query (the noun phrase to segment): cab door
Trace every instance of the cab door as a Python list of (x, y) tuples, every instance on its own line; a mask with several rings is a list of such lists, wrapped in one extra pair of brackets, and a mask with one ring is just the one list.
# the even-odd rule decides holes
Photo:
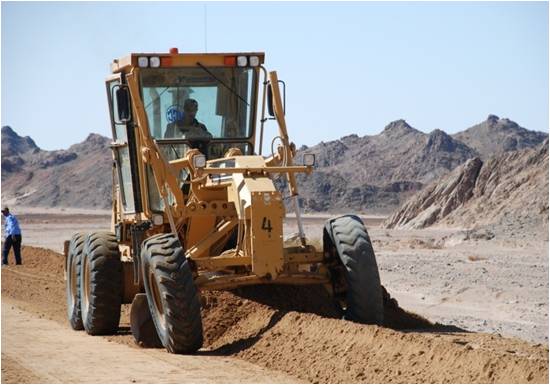
[(124, 214), (131, 214), (141, 212), (141, 201), (140, 197), (138, 168), (136, 160), (136, 146), (134, 126), (131, 120), (123, 122), (119, 120), (119, 116), (116, 97), (116, 92), (123, 84), (123, 80), (120, 74), (116, 74), (107, 79), (106, 84), (113, 139), (112, 149), (113, 149), (118, 177), (118, 183), (121, 201), (121, 209)]

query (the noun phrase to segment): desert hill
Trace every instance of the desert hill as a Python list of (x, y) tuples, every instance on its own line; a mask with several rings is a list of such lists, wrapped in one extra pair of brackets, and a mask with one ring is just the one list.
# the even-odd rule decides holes
[(444, 225), (469, 228), (487, 226), (508, 227), (507, 231), (527, 231), (533, 233), (547, 233), (548, 219), (548, 166), (548, 139), (542, 144), (536, 147), (496, 155), (484, 161), (477, 157), (471, 159), (444, 178), (428, 186), (412, 198), (390, 217), (385, 224), (388, 228), (422, 228), (433, 225)]
[(471, 157), (476, 155), (474, 151), (462, 143), (454, 139), (441, 130), (436, 130), (429, 134), (416, 130), (403, 120), (399, 120), (389, 123), (380, 134), (361, 137), (354, 135), (347, 136), (335, 141), (325, 142), (303, 150), (315, 154), (318, 161), (316, 172), (312, 177), (298, 176), (301, 183), (300, 193), (305, 211), (317, 211), (368, 210), (372, 212), (387, 213), (394, 209), (406, 198), (432, 180), (445, 174)]
[(548, 137), (547, 133), (527, 130), (516, 123), (506, 118), (500, 118), (494, 115), (489, 115), (485, 121), (451, 136), (456, 139), (464, 143), (476, 151), (478, 156), (485, 159), (494, 154), (510, 151), (533, 147), (541, 143)]
[(40, 150), (33, 140), (29, 136), (21, 137), (15, 133), (12, 128), (8, 126), (3, 126), (1, 133), (1, 144), (2, 156), (6, 157), (22, 155), (28, 152), (35, 153)]
[[(516, 149), (537, 146), (549, 136), (545, 133), (526, 130), (508, 119), (501, 119), (494, 122), (495, 116), (490, 114), (486, 121), (465, 131), (451, 136), (438, 129), (427, 134), (413, 128), (405, 120), (399, 120), (389, 123), (380, 134), (361, 137), (354, 135), (347, 136), (335, 141), (323, 142), (311, 147), (302, 147), (300, 152), (311, 152), (316, 155), (317, 163), (316, 173), (310, 177), (299, 176), (302, 205), (306, 211), (332, 211), (336, 212), (345, 210), (362, 211), (367, 210), (371, 213), (389, 213), (396, 209), (412, 195), (424, 186), (445, 175), (471, 158), (478, 156), (484, 159), (496, 154)], [(470, 145), (459, 139), (467, 138)]]
[(2, 202), (7, 205), (14, 204), (28, 206), (55, 207), (109, 208), (111, 204), (111, 180), (112, 156), (109, 147), (110, 139), (97, 134), (90, 134), (83, 142), (76, 144), (65, 150), (46, 151), (39, 148), (30, 137), (20, 137), (10, 126), (4, 126), (1, 133), (2, 143)]

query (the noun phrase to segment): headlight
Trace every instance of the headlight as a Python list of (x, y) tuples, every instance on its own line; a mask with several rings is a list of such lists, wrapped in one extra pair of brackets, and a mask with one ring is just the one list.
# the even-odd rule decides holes
[(303, 156), (303, 165), (308, 166), (313, 166), (315, 163), (315, 154), (311, 153), (304, 153)]
[(237, 59), (237, 66), (242, 67), (243, 67), (247, 66), (248, 62), (248, 60), (246, 56), (238, 56)]
[(155, 68), (161, 67), (160, 66), (160, 58), (158, 56), (154, 56), (149, 58), (150, 67)]
[(253, 67), (255, 67), (259, 66), (260, 62), (259, 57), (257, 56), (250, 56), (249, 59), (249, 65)]
[(206, 159), (205, 155), (201, 154), (198, 154), (193, 156), (193, 164), (194, 168), (204, 168), (206, 165)]
[(163, 216), (158, 214), (156, 214), (152, 216), (152, 218), (153, 224), (158, 226), (163, 224)]
[(141, 68), (145, 68), (149, 66), (149, 61), (148, 57), (138, 57), (138, 66)]

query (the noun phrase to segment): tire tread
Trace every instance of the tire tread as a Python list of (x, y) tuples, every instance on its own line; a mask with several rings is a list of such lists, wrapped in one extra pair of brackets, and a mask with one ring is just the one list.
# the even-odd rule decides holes
[(354, 215), (345, 215), (328, 221), (327, 226), (332, 232), (332, 240), (337, 251), (338, 256), (345, 268), (348, 285), (346, 297), (346, 318), (358, 322), (372, 324), (382, 324), (384, 312), (382, 290), (378, 268), (375, 255), (369, 235), (361, 219)]
[[(170, 233), (152, 236), (143, 242), (141, 254), (145, 287), (151, 314), (161, 341), (169, 352), (180, 354), (192, 354), (202, 347), (203, 341), (203, 335), (199, 296), (193, 280), (193, 276), (189, 263), (184, 254), (179, 239), (174, 235)], [(162, 328), (157, 325), (161, 320), (157, 318), (150, 288), (148, 273), (149, 265), (153, 270), (154, 274), (157, 278), (165, 312), (166, 325), (164, 325), (166, 333), (162, 333)]]
[[(70, 241), (66, 267), (67, 275), (66, 285), (67, 305), (67, 314), (70, 326), (74, 330), (83, 330), (84, 328), (82, 318), (80, 303), (80, 284), (82, 255), (86, 236), (84, 233), (75, 233)], [(71, 309), (70, 305), (72, 296), (71, 273), (69, 269), (72, 269), (72, 260), (76, 258), (75, 265), (76, 290), (74, 303)]]
[[(83, 321), (84, 327), (88, 334), (95, 335), (103, 335), (116, 333), (118, 329), (120, 318), (122, 299), (122, 263), (120, 257), (120, 253), (115, 235), (109, 232), (96, 232), (90, 234), (86, 239), (84, 251), (89, 261), (90, 273), (90, 281), (89, 308), (86, 317)], [(86, 268), (82, 265), (82, 269)]]

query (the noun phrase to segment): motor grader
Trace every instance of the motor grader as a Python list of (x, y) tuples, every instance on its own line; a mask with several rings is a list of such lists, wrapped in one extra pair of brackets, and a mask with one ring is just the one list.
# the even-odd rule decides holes
[[(285, 118), (285, 89), (275, 73), (264, 69), (264, 53), (180, 53), (175, 48), (167, 53), (134, 53), (113, 61), (106, 86), (112, 132), (113, 173), (112, 220), (110, 231), (75, 234), (65, 245), (65, 269), (68, 320), (72, 328), (93, 335), (113, 334), (118, 330), (122, 305), (131, 303), (130, 324), (135, 340), (143, 346), (163, 346), (172, 353), (192, 353), (201, 348), (203, 341), (200, 292), (207, 290), (227, 290), (249, 285), (281, 284), (298, 285), (323, 285), (329, 292), (345, 318), (362, 323), (381, 323), (383, 315), (382, 291), (376, 260), (368, 234), (360, 218), (352, 214), (328, 219), (322, 235), (322, 250), (309, 244), (303, 230), (296, 173), (312, 173), (315, 160), (314, 154), (304, 154), (296, 161), (296, 147), (289, 140)], [(286, 207), (293, 211), (298, 230), (297, 242), (289, 246), (282, 237)], [(270, 121), (276, 122), (278, 133), (271, 142), (271, 153), (262, 156), (264, 130)], [(284, 191), (279, 191), (273, 182), (276, 177), (285, 180)]]

